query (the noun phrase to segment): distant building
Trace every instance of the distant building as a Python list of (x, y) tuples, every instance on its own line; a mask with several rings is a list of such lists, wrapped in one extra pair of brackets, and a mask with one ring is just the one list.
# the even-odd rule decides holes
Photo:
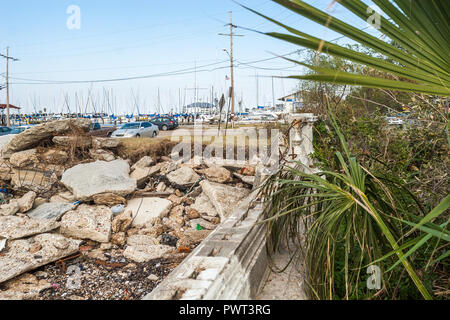
[(303, 101), (301, 95), (302, 95), (302, 91), (297, 91), (287, 96), (283, 97), (278, 100), (283, 101), (284, 105), (284, 112), (287, 113), (295, 113), (300, 109), (303, 107)]
[(213, 104), (205, 102), (197, 102), (186, 106), (183, 108), (184, 112), (184, 113), (193, 114), (209, 114), (214, 112), (216, 108)]

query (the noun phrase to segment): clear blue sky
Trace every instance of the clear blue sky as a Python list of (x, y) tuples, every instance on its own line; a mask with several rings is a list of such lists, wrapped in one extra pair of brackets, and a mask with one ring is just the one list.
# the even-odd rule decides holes
[[(224, 93), (229, 84), (225, 77), (230, 75), (227, 53), (222, 50), (229, 47), (229, 38), (218, 34), (228, 32), (229, 10), (234, 12), (234, 24), (264, 31), (279, 30), (275, 25), (240, 7), (231, 0), (130, 0), (126, 1), (112, 0), (43, 0), (37, 1), (17, 0), (3, 2), (0, 24), (0, 52), (5, 54), (5, 47), (10, 46), (10, 55), (21, 60), (10, 64), (11, 86), (10, 103), (22, 106), (25, 112), (34, 112), (33, 99), (37, 101), (37, 108), (47, 107), (50, 111), (61, 112), (64, 103), (63, 94), (69, 94), (72, 111), (75, 107), (75, 92), (86, 101), (91, 84), (18, 84), (31, 82), (23, 79), (60, 81), (109, 79), (151, 75), (187, 69), (189, 74), (116, 82), (98, 83), (92, 84), (92, 95), (99, 105), (103, 96), (103, 88), (113, 91), (117, 98), (119, 112), (130, 112), (133, 108), (132, 90), (138, 98), (142, 113), (154, 111), (159, 88), (162, 103), (165, 108), (178, 105), (180, 89), (182, 102), (191, 103), (194, 98), (194, 90), (184, 90), (194, 87), (197, 79), (197, 86), (208, 90), (199, 89), (198, 98), (208, 102), (212, 85), (218, 95)], [(239, 101), (243, 97), (244, 107), (255, 107), (257, 98), (255, 75), (268, 76), (259, 80), (259, 104), (270, 104), (272, 100), (272, 82), (270, 76), (297, 74), (303, 71), (280, 59), (247, 65), (240, 64), (236, 69), (236, 93)], [(282, 55), (299, 48), (252, 32), (237, 29), (236, 32), (245, 36), (235, 39), (235, 63), (249, 62), (273, 57), (273, 53)], [(328, 40), (335, 39), (339, 35), (305, 19), (268, 0), (240, 0), (246, 5), (309, 33)], [(81, 30), (69, 30), (65, 24), (70, 15), (65, 12), (70, 5), (78, 5), (81, 10)], [(276, 98), (289, 93), (297, 86), (297, 81), (274, 79)], [(338, 5), (332, 11), (341, 18), (362, 28), (367, 25)], [(324, 11), (328, 7), (330, 0), (308, 0)], [(0, 59), (0, 74), (5, 72), (4, 59)], [(5, 90), (1, 90), (0, 101), (5, 102)], [(196, 64), (199, 71), (196, 76), (193, 72)]]

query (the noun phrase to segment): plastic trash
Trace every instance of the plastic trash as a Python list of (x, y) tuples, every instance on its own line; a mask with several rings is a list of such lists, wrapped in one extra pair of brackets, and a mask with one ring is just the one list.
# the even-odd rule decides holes
[(196, 229), (199, 231), (203, 230), (203, 227), (199, 224), (198, 223)]
[(113, 207), (112, 206), (111, 210), (114, 215), (117, 215), (123, 213), (125, 209), (125, 206), (123, 205), (117, 205)]

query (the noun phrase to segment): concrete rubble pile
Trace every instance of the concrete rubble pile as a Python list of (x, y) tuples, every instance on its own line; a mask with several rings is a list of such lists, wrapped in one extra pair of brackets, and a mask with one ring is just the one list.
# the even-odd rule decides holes
[[(155, 159), (147, 155), (135, 163), (128, 159), (121, 159), (116, 150), (122, 141), (108, 138), (92, 138), (82, 133), (89, 129), (90, 119), (68, 119), (36, 126), (16, 136), (2, 147), (0, 162), (0, 182), (4, 192), (0, 193), (0, 299), (38, 299), (42, 292), (54, 290), (55, 286), (42, 268), (56, 263), (63, 266), (62, 275), (74, 256), (80, 261), (89, 261), (104, 265), (116, 261), (122, 261), (123, 267), (110, 272), (137, 272), (142, 264), (176, 257), (180, 262), (222, 222), (229, 216), (238, 203), (249, 195), (255, 182), (255, 167), (251, 165), (223, 167), (205, 163), (199, 164), (175, 162), (166, 157)], [(67, 293), (66, 298), (75, 297), (82, 299), (90, 296), (71, 295)], [(152, 273), (147, 279), (161, 280)], [(148, 288), (143, 288), (142, 295), (149, 293)]]

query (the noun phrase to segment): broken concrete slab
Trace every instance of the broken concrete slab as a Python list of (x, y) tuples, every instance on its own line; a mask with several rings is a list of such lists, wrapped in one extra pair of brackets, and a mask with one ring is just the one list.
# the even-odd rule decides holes
[(44, 193), (50, 191), (53, 186), (58, 180), (58, 176), (62, 171), (62, 167), (52, 165), (45, 168), (45, 170), (33, 169), (27, 169), (13, 168), (12, 172), (12, 176), (11, 183), (15, 188), (22, 188), (33, 191), (39, 194)]
[(72, 203), (76, 202), (76, 199), (74, 195), (70, 192), (64, 192), (53, 196), (50, 198), (50, 202), (55, 203)]
[(20, 276), (14, 279), (10, 280), (3, 284), (3, 290), (0, 290), (0, 300), (34, 300), (38, 299), (40, 291), (51, 288), (51, 283), (43, 279), (39, 281), (36, 276), (28, 273)]
[(55, 221), (49, 220), (39, 220), (24, 218), (16, 216), (4, 216), (0, 218), (0, 236), (9, 240), (19, 239), (31, 236), (38, 234), (45, 233), (55, 229), (59, 227), (59, 223)]
[(155, 161), (154, 161), (152, 157), (148, 156), (145, 156), (138, 161), (132, 166), (132, 170), (134, 170), (138, 168), (143, 168), (141, 169), (147, 168), (153, 165)]
[(153, 166), (153, 167), (142, 168), (138, 167), (134, 169), (130, 176), (130, 178), (138, 180), (137, 181), (137, 185), (140, 187), (144, 186), (150, 177), (157, 173), (160, 169), (161, 168), (157, 166)]
[(204, 192), (208, 197), (211, 202), (214, 206), (223, 221), (228, 217), (237, 206), (239, 202), (250, 194), (250, 190), (243, 188), (234, 187), (226, 185), (210, 182), (205, 180), (201, 182), (201, 186)]
[(0, 206), (0, 215), (3, 216), (11, 216), (16, 214), (20, 209), (19, 203), (18, 201), (13, 199), (7, 204), (4, 204)]
[(196, 198), (195, 203), (190, 207), (195, 210), (200, 214), (205, 214), (214, 217), (218, 216), (219, 214), (207, 195), (203, 192)]
[(124, 160), (116, 160), (110, 162), (98, 161), (91, 163), (78, 165), (64, 172), (61, 181), (76, 197), (79, 200), (86, 200), (97, 194), (108, 193), (114, 193), (123, 196), (125, 196), (135, 191), (137, 184), (136, 180), (129, 177), (130, 168), (128, 162)]
[(114, 153), (111, 153), (113, 152), (102, 149), (92, 149), (88, 151), (90, 155), (94, 160), (101, 161), (103, 161), (110, 162), (115, 160), (116, 159)]
[(81, 204), (76, 210), (70, 211), (63, 216), (61, 220), (61, 225), (60, 232), (64, 235), (80, 239), (88, 239), (103, 243), (109, 242), (111, 234), (111, 226), (112, 212), (107, 206), (92, 206)]
[(17, 200), (19, 207), (19, 211), (22, 213), (24, 213), (28, 211), (33, 207), (36, 196), (36, 193), (32, 191), (31, 191), (27, 193), (23, 196), (23, 197)]
[(206, 169), (202, 170), (201, 171), (202, 175), (203, 173), (209, 181), (220, 183), (225, 183), (232, 182), (233, 180), (232, 176), (230, 171), (222, 167), (213, 165)]
[(73, 209), (73, 204), (69, 203), (43, 203), (43, 204), (32, 210), (27, 213), (28, 217), (38, 220), (59, 220), (64, 214)]
[(147, 235), (142, 235), (136, 234), (138, 235), (133, 235), (128, 238), (127, 241), (127, 245), (130, 246), (146, 246), (157, 245), (159, 244), (157, 239), (151, 236)]
[(136, 198), (129, 201), (125, 211), (129, 210), (132, 212), (134, 221), (133, 222), (133, 226), (138, 226), (143, 225), (151, 221), (156, 218), (161, 218), (166, 216), (170, 211), (172, 207), (172, 202), (166, 199), (158, 198)]
[(38, 163), (39, 163), (39, 160), (37, 154), (37, 149), (28, 149), (30, 150), (26, 150), (14, 153), (9, 160), (11, 165), (15, 167), (22, 168), (31, 166), (32, 167)]
[(86, 149), (90, 147), (91, 147), (92, 143), (90, 139), (91, 138), (76, 136), (54, 136), (52, 140), (54, 144), (59, 145), (57, 146), (72, 147), (82, 149)]
[(188, 186), (192, 185), (200, 180), (201, 178), (193, 169), (186, 166), (182, 166), (182, 167), (174, 171), (170, 172), (167, 176), (168, 180), (173, 184), (181, 186)]
[[(28, 239), (16, 240), (8, 242), (7, 250), (3, 256), (0, 256), (0, 283), (2, 283), (28, 271), (33, 270), (39, 267), (66, 257), (77, 252), (81, 241), (66, 238), (62, 235), (45, 233), (47, 234), (41, 234)], [(37, 252), (29, 253), (32, 246), (41, 247)]]
[(126, 205), (127, 201), (124, 197), (118, 195), (113, 193), (103, 193), (105, 194), (100, 194), (93, 196), (93, 200), (95, 204), (100, 205), (105, 205), (109, 207), (113, 207), (121, 204)]
[(112, 231), (116, 233), (121, 232), (125, 232), (131, 227), (132, 221), (132, 212), (130, 211), (126, 211), (121, 214), (115, 217), (112, 223)]
[[(12, 167), (10, 163), (5, 161), (0, 161), (0, 181), (10, 181), (12, 177)], [(1, 139), (1, 135), (0, 137)]]
[(2, 152), (4, 158), (9, 158), (13, 153), (33, 148), (37, 146), (41, 142), (46, 139), (50, 139), (56, 135), (64, 134), (70, 131), (75, 127), (87, 132), (90, 127), (91, 119), (83, 119), (79, 118), (77, 119), (66, 119), (57, 121), (47, 122), (33, 127), (13, 137), (10, 142), (3, 147)]
[(242, 175), (237, 173), (234, 173), (234, 177), (235, 176), (241, 180), (243, 182), (250, 185), (254, 185), (255, 181), (255, 176), (246, 175)]
[(143, 263), (152, 260), (161, 258), (165, 255), (174, 251), (174, 248), (169, 246), (163, 245), (139, 245), (135, 246), (129, 246), (125, 249), (124, 253), (124, 257), (139, 263)]
[(94, 148), (99, 149), (114, 149), (119, 147), (121, 143), (121, 141), (120, 139), (108, 138), (99, 138), (97, 137), (92, 139)]

